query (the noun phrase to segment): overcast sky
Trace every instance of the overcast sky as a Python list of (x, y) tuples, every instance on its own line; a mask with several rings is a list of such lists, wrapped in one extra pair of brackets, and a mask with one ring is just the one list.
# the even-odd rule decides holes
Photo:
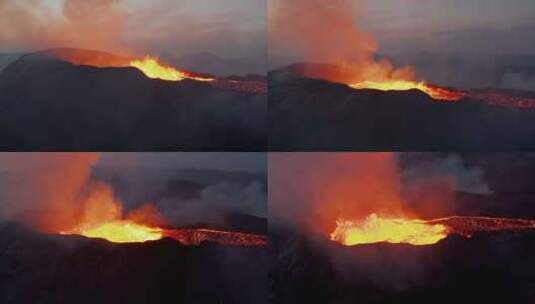
[[(328, 49), (349, 49), (352, 44), (357, 53), (360, 44), (362, 49), (371, 49), (374, 53), (376, 46), (379, 53), (384, 54), (431, 52), (501, 55), (505, 54), (522, 55), (535, 55), (535, 8), (535, 1), (530, 0), (309, 0), (270, 0), (270, 64), (272, 68), (289, 62), (301, 60), (311, 60), (309, 52), (314, 49), (327, 53)], [(302, 34), (305, 30), (311, 33)], [(353, 30), (347, 30), (353, 25)]]
[[(129, 21), (129, 29), (126, 39), (145, 39), (140, 43), (153, 42), (149, 44), (159, 47), (174, 49), (179, 52), (185, 53), (198, 52), (212, 52), (224, 57), (244, 57), (261, 56), (265, 54), (266, 36), (266, 0), (156, 0), (152, 1), (140, 0), (129, 0), (128, 5), (133, 13)], [(145, 35), (138, 34), (143, 31)]]
[(380, 43), (381, 51), (410, 51), (415, 50), (448, 51), (525, 54), (535, 54), (535, 39), (532, 38), (535, 33), (535, 1), (531, 0), (362, 0), (362, 5), (358, 23), (365, 29), (373, 33)]
[(34, 49), (61, 46), (102, 49), (110, 51), (131, 51), (141, 53), (172, 53), (178, 56), (192, 53), (207, 52), (226, 58), (250, 58), (258, 60), (265, 60), (266, 30), (266, 0), (90, 0), (0, 0), (0, 52)]

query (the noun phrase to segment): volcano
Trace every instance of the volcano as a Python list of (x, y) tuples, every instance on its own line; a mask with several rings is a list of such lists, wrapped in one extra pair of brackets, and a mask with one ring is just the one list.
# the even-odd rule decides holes
[(179, 70), (152, 57), (127, 57), (100, 52), (75, 49), (53, 49), (25, 55), (7, 66), (0, 75), (0, 112), (2, 148), (13, 150), (159, 150), (174, 147), (185, 151), (214, 150), (222, 151), (233, 150), (261, 150), (265, 147), (266, 127), (266, 81), (256, 77), (232, 77), (220, 79), (210, 75)]
[(270, 282), (277, 303), (315, 302), (326, 303), (428, 303), (431, 297), (435, 303), (450, 303), (462, 296), (463, 301), (488, 302), (512, 301), (518, 303), (529, 303), (533, 300), (532, 285), (535, 280), (535, 276), (528, 270), (535, 266), (529, 253), (535, 244), (535, 234), (526, 231), (483, 233), (468, 239), (460, 236), (452, 236), (432, 246), (416, 246), (404, 244), (381, 243), (347, 247), (335, 242), (320, 240), (291, 231), (273, 229), (269, 235), (276, 254)]
[(228, 246), (266, 246), (267, 242), (266, 237), (260, 234), (255, 234), (246, 232), (232, 231), (228, 231), (205, 228), (166, 228), (150, 226), (136, 223), (131, 221), (123, 220), (108, 222), (91, 227), (80, 228), (68, 231), (64, 231), (59, 234), (66, 235), (80, 235), (91, 238), (99, 238), (115, 243), (140, 243), (168, 238), (174, 239), (184, 246), (198, 246), (205, 242), (218, 244)]
[[(492, 302), (509, 300), (520, 303), (529, 303), (534, 299), (531, 290), (535, 276), (525, 269), (535, 266), (529, 253), (535, 245), (535, 234), (533, 230), (533, 222), (515, 219), (462, 217), (453, 217), (426, 222), (430, 225), (444, 225), (451, 234), (432, 244), (415, 243), (385, 242), (349, 245), (331, 241), (326, 237), (318, 237), (301, 230), (282, 225), (275, 225), (270, 232), (270, 241), (275, 254), (270, 283), (277, 303), (291, 303), (313, 301), (324, 303), (428, 303), (430, 297), (436, 303), (450, 303), (461, 296), (468, 301)], [(428, 234), (427, 241), (433, 236)]]
[(185, 246), (170, 237), (141, 243), (118, 244), (99, 239), (53, 234), (41, 234), (18, 224), (3, 222), (0, 226), (0, 254), (2, 258), (0, 262), (0, 301), (6, 303), (124, 303), (173, 302), (188, 303), (267, 303), (267, 289), (266, 278), (267, 252), (265, 246), (228, 246), (215, 242), (204, 242), (196, 246)]
[[(507, 90), (461, 90), (417, 82), (391, 83), (365, 83), (347, 84), (342, 82), (345, 76), (336, 74), (337, 68), (333, 66), (303, 63), (293, 65), (270, 72), (269, 77), (269, 149), (286, 151), (295, 150), (365, 150), (429, 151), (448, 150), (470, 151), (475, 150), (498, 151), (529, 150), (534, 148), (532, 138), (535, 133), (534, 118), (535, 93)], [(324, 80), (322, 75), (329, 75), (330, 81)]]
[[(531, 271), (535, 264), (530, 255), (535, 245), (535, 221), (535, 209), (533, 205), (534, 193), (530, 185), (535, 177), (532, 169), (535, 161), (532, 153), (459, 153), (467, 167), (479, 166), (491, 191), (477, 193), (458, 190), (439, 191), (435, 182), (428, 189), (434, 193), (426, 199), (425, 191), (415, 191), (416, 195), (411, 195), (407, 174), (400, 190), (403, 195), (401, 214), (413, 214), (404, 216), (387, 215), (389, 210), (380, 203), (384, 200), (394, 201), (386, 188), (387, 183), (377, 184), (373, 175), (388, 176), (388, 171), (376, 166), (366, 169), (373, 160), (365, 157), (356, 167), (351, 165), (350, 156), (336, 158), (339, 164), (328, 171), (325, 159), (313, 158), (306, 165), (312, 167), (329, 181), (339, 175), (350, 179), (343, 185), (358, 190), (353, 193), (341, 191), (346, 187), (335, 187), (336, 195), (332, 200), (324, 199), (320, 194), (332, 188), (326, 184), (314, 183), (313, 188), (319, 190), (311, 195), (311, 200), (319, 196), (322, 209), (308, 206), (313, 212), (296, 212), (289, 216), (271, 216), (269, 238), (274, 254), (270, 280), (275, 303), (430, 303), (451, 303), (457, 301), (492, 303), (501, 302), (530, 303), (534, 301), (533, 287), (535, 276)], [(427, 182), (434, 178), (433, 162), (450, 153), (399, 153), (395, 163), (404, 173), (416, 174)], [(374, 189), (378, 194), (374, 204), (366, 203), (373, 197), (365, 193), (367, 189)], [(285, 200), (274, 201), (272, 195), (271, 208), (276, 215), (278, 203), (286, 207)], [(369, 207), (377, 213), (365, 216), (363, 211)], [(361, 182), (353, 176), (358, 174), (366, 178)], [(294, 170), (304, 177), (308, 171)], [(450, 164), (444, 171), (450, 172), (454, 166)], [(270, 180), (271, 185), (279, 185), (276, 180)], [(319, 173), (313, 180), (322, 180)], [(350, 212), (361, 215), (351, 218)], [(339, 214), (347, 216), (336, 221)], [(333, 221), (324, 226), (324, 220)], [(348, 202), (339, 206), (337, 201)], [(471, 174), (463, 172), (464, 178)], [(471, 183), (472, 191), (477, 188)], [(300, 190), (299, 185), (293, 187)]]

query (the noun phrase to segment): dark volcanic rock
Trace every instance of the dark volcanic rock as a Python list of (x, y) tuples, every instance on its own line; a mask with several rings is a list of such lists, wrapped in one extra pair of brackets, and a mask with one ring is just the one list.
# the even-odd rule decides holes
[(346, 150), (375, 151), (379, 150), (398, 151), (510, 151), (531, 150), (535, 149), (535, 111), (528, 109), (511, 108), (487, 104), (479, 101), (467, 99), (452, 103), (433, 100), (425, 94), (416, 90), (401, 92), (384, 92), (372, 90), (354, 90), (345, 85), (314, 79), (297, 76), (294, 71), (296, 66), (271, 72), (269, 76), (269, 149), (273, 151), (310, 150), (321, 151)]
[(134, 68), (97, 68), (86, 66), (76, 66), (44, 54), (34, 54), (24, 56), (7, 67), (0, 76), (0, 148), (12, 150), (162, 150), (170, 149), (188, 151), (264, 150), (266, 142), (266, 95), (218, 89), (208, 84), (189, 80), (173, 82), (150, 79)]
[(535, 275), (532, 270), (535, 264), (531, 254), (535, 248), (535, 233), (524, 232), (479, 234), (469, 239), (452, 236), (432, 246), (417, 246), (398, 244), (375, 244), (360, 246), (347, 247), (325, 240), (313, 240), (303, 237), (289, 237), (292, 233), (272, 230), (270, 237), (275, 254), (272, 263), (270, 282), (273, 289), (272, 303), (475, 303), (532, 303), (535, 299)]
[(2, 223), (0, 227), (0, 303), (70, 303), (196, 303), (267, 303), (267, 254), (265, 248), (255, 247), (227, 247), (211, 244), (205, 244), (198, 247), (185, 247), (170, 239), (137, 244), (114, 244), (104, 241), (71, 236), (41, 235), (16, 225)]

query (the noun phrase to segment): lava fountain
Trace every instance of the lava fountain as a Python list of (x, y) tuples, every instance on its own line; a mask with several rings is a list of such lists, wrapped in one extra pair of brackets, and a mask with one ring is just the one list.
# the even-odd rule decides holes
[(371, 214), (364, 221), (358, 221), (338, 220), (336, 228), (330, 235), (330, 239), (346, 246), (377, 243), (381, 242), (394, 243), (396, 244), (403, 243), (414, 245), (430, 245), (435, 244), (446, 237), (451, 234), (457, 234), (465, 237), (469, 237), (478, 232), (501, 231), (520, 231), (535, 230), (535, 220), (482, 217), (469, 217), (455, 216), (430, 220), (426, 220), (402, 218), (394, 218), (382, 217), (375, 214)]

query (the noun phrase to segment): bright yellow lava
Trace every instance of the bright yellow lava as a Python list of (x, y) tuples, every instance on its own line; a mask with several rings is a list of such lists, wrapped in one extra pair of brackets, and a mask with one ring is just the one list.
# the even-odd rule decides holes
[(335, 241), (347, 246), (382, 242), (397, 243), (405, 243), (413, 245), (429, 245), (434, 244), (448, 236), (448, 232), (446, 226), (439, 224), (430, 224), (422, 220), (395, 218), (382, 218), (375, 214), (372, 214), (363, 221), (359, 222), (340, 220), (337, 221), (337, 226), (335, 230), (331, 235), (331, 240)]
[(118, 220), (116, 221), (107, 222), (89, 227), (84, 227), (78, 228), (73, 231), (64, 234), (79, 234), (91, 238), (101, 238), (116, 243), (136, 243), (154, 240), (160, 240), (163, 236), (163, 229), (151, 227), (128, 221), (124, 221)]
[(425, 83), (421, 82), (417, 82), (402, 80), (394, 80), (390, 81), (365, 81), (349, 85), (350, 87), (358, 89), (372, 89), (386, 91), (401, 91), (413, 89), (418, 89), (423, 91), (426, 87)]
[(147, 77), (155, 79), (159, 79), (171, 81), (179, 81), (185, 79), (191, 79), (199, 81), (211, 81), (214, 79), (193, 76), (186, 72), (180, 71), (172, 67), (161, 64), (158, 60), (149, 56), (147, 56), (142, 59), (137, 59), (130, 62), (129, 65), (138, 69), (142, 71)]
[(404, 80), (392, 80), (388, 81), (365, 81), (357, 83), (351, 84), (349, 86), (356, 89), (372, 89), (384, 91), (404, 91), (413, 89), (417, 89), (425, 93), (434, 99), (441, 100), (452, 101), (456, 101), (464, 97), (464, 93), (449, 90), (442, 88), (430, 86), (423, 82), (419, 82)]

